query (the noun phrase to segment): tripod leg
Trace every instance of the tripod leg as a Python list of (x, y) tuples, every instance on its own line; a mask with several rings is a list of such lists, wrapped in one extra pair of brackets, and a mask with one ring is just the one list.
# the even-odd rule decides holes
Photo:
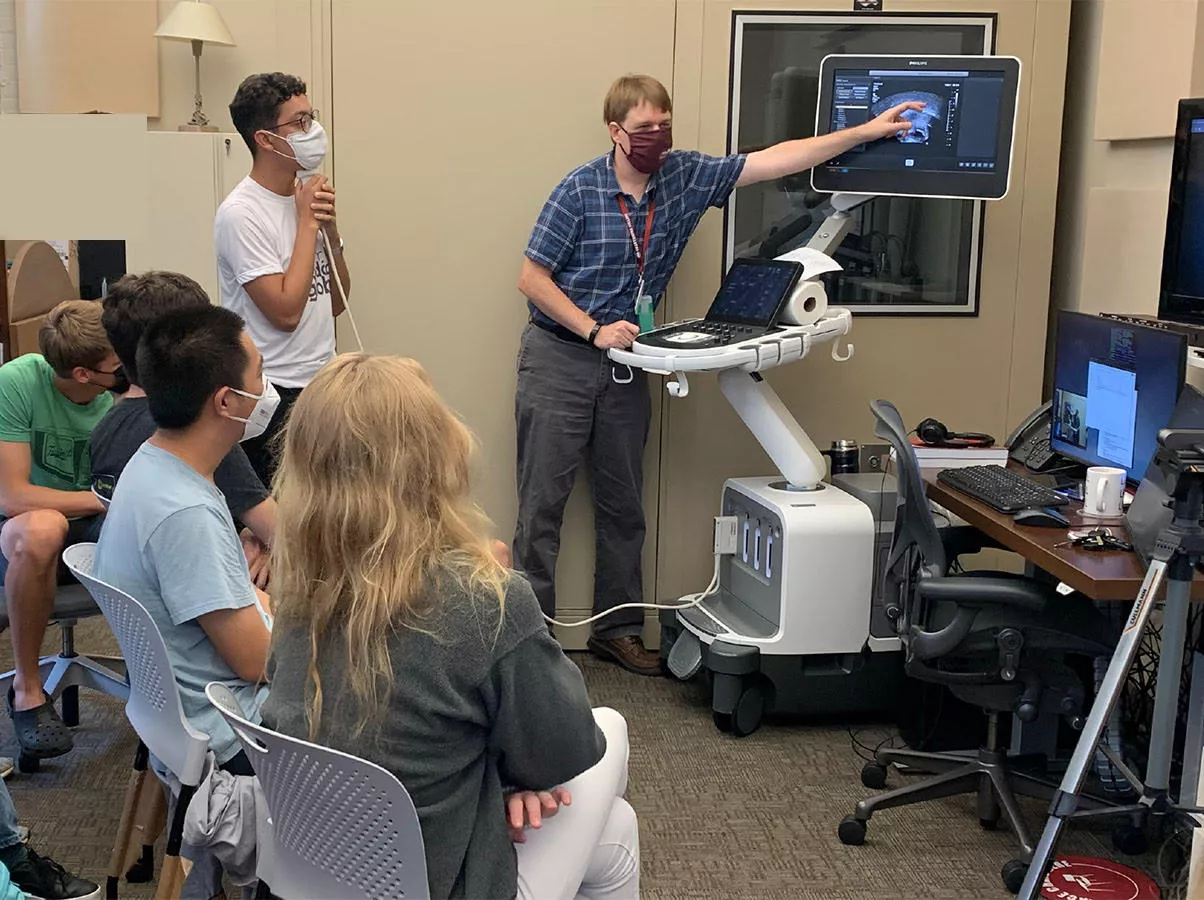
[(1158, 591), (1165, 577), (1167, 562), (1160, 560), (1152, 560), (1131, 611), (1075, 749), (1050, 808), (1050, 814), (1018, 896), (1023, 900), (1037, 900), (1058, 839), (1069, 814), (1074, 812), (1083, 781), (1093, 761), (1096, 747), (1102, 736), (1113, 708), (1120, 696), (1126, 676), (1134, 661)]
[(1167, 583), (1159, 661), (1150, 736), (1149, 761), (1146, 773), (1146, 794), (1166, 795), (1169, 791), (1175, 722), (1177, 717), (1193, 568), (1185, 557), (1179, 557), (1171, 565), (1176, 570), (1185, 566), (1187, 571), (1173, 571)]

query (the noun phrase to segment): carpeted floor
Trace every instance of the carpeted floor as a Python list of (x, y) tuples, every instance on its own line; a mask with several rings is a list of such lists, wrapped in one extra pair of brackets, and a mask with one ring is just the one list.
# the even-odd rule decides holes
[[(705, 691), (700, 685), (633, 676), (589, 656), (576, 654), (596, 705), (612, 706), (627, 717), (631, 742), (629, 799), (640, 817), (643, 866), (642, 895), (647, 900), (694, 900), (704, 898), (784, 900), (838, 900), (1007, 898), (998, 873), (1015, 851), (1007, 831), (985, 832), (978, 825), (970, 797), (886, 811), (872, 821), (866, 846), (845, 847), (836, 839), (836, 825), (868, 791), (859, 784), (860, 763), (844, 725), (767, 725), (746, 739), (718, 734), (712, 723)], [(47, 762), (39, 774), (15, 774), (7, 781), (22, 821), (32, 829), (31, 845), (79, 873), (102, 883), (136, 742), (118, 701), (87, 692), (81, 698), (82, 723), (75, 733), (76, 749), (68, 756)], [(82, 651), (112, 652), (115, 646), (102, 620), (94, 619), (78, 628), (77, 644)], [(1108, 837), (1074, 830), (1063, 843), (1062, 851), (1108, 856)], [(0, 755), (16, 755), (11, 727), (0, 722)], [(1044, 819), (1041, 804), (1029, 805), (1031, 827), (1038, 832)], [(122, 897), (151, 897), (151, 888), (123, 885)], [(8, 640), (0, 637), (0, 670), (9, 668), (11, 657)], [(1149, 872), (1153, 857), (1138, 861)]]

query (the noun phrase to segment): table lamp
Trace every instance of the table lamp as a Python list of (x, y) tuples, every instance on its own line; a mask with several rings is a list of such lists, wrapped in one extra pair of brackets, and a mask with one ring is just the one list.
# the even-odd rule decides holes
[(203, 111), (200, 81), (200, 61), (204, 42), (227, 46), (235, 46), (234, 42), (218, 10), (210, 4), (201, 0), (180, 0), (154, 34), (158, 38), (191, 41), (195, 67), (195, 107), (193, 115), (187, 124), (179, 126), (179, 131), (217, 132), (217, 127), (210, 124)]

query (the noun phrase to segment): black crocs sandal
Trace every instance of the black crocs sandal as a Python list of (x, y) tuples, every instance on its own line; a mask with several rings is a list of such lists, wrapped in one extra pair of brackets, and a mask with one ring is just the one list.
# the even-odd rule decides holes
[(23, 756), (45, 759), (63, 755), (73, 750), (73, 737), (54, 708), (48, 694), (43, 704), (27, 710), (14, 711), (14, 692), (10, 687), (7, 698), (7, 706)]

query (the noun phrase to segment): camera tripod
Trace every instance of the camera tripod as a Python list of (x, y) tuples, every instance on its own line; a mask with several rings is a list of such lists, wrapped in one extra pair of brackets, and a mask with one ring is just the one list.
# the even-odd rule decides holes
[[(1157, 465), (1168, 478), (1172, 522), (1158, 536), (1146, 574), (1071, 759), (1052, 802), (1047, 822), (1018, 894), (1022, 900), (1038, 900), (1059, 836), (1069, 820), (1129, 817), (1135, 825), (1182, 820), (1194, 827), (1197, 823), (1191, 815), (1204, 810), (1178, 804), (1169, 795), (1173, 743), (1193, 573), (1204, 557), (1204, 430), (1163, 430), (1158, 437)], [(1101, 738), (1135, 660), (1158, 593), (1165, 581), (1166, 589), (1160, 656), (1152, 718), (1149, 757), (1144, 784)], [(1140, 796), (1134, 804), (1079, 811), (1080, 791), (1098, 747)]]

